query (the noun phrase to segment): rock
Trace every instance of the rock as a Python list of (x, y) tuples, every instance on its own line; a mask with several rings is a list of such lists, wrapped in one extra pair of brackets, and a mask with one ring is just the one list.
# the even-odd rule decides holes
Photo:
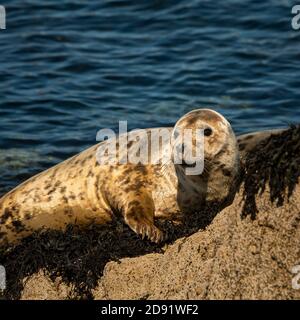
[[(189, 237), (179, 239), (173, 244), (168, 246), (163, 254), (154, 253), (134, 258), (125, 258), (118, 262), (109, 262), (104, 269), (104, 273), (93, 293), (95, 299), (300, 299), (300, 290), (293, 289), (292, 281), (295, 276), (291, 271), (293, 267), (300, 264), (300, 187), (298, 186), (289, 200), (284, 206), (276, 207), (270, 203), (268, 190), (256, 200), (259, 213), (254, 221), (250, 216), (241, 218), (242, 189), (237, 196), (232, 205), (226, 208), (216, 216), (211, 225)], [(68, 297), (66, 286), (59, 287), (44, 275), (39, 273), (30, 278), (25, 284), (21, 299), (59, 299)]]
[[(299, 174), (300, 149), (300, 126), (285, 133), (281, 133), (278, 138), (271, 137), (265, 144), (259, 144), (259, 149), (253, 149), (244, 160), (245, 177), (233, 203), (218, 213), (209, 225), (188, 237), (181, 238), (163, 248), (163, 253), (151, 253), (109, 262), (105, 266), (104, 271), (92, 293), (95, 299), (300, 299), (300, 290), (295, 285), (297, 281), (296, 266), (300, 265), (300, 187), (298, 179)], [(51, 281), (47, 274), (40, 271), (27, 279), (21, 295), (21, 299), (67, 299), (73, 289), (59, 280)], [(245, 210), (245, 199), (247, 203), (247, 210)]]
[(300, 291), (292, 288), (292, 279), (296, 276), (290, 271), (294, 266), (300, 264), (300, 189), (298, 186), (289, 202), (283, 206), (278, 208), (269, 203), (268, 190), (256, 201), (259, 212), (255, 221), (249, 217), (241, 218), (241, 205), (242, 197), (240, 192), (232, 205), (226, 208), (218, 214), (211, 225), (205, 230), (200, 231), (187, 238), (177, 240), (174, 244), (169, 247), (164, 254), (152, 254), (130, 259), (123, 259), (120, 264), (113, 262), (108, 263), (105, 268), (104, 275), (100, 280), (98, 286), (94, 291), (95, 299), (242, 299), (300, 299)]
[(42, 269), (39, 272), (30, 277), (24, 279), (24, 288), (22, 292), (21, 300), (49, 300), (66, 299), (68, 296), (70, 290), (66, 284), (62, 283), (61, 279), (57, 278), (55, 281), (51, 281), (50, 279)]

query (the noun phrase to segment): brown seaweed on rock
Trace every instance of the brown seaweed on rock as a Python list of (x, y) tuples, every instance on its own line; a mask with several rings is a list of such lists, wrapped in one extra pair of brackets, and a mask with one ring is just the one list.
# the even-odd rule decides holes
[[(23, 279), (37, 273), (42, 268), (53, 281), (58, 277), (72, 289), (68, 297), (72, 299), (93, 299), (92, 291), (96, 286), (103, 273), (106, 262), (115, 261), (125, 257), (135, 257), (153, 252), (162, 253), (164, 244), (158, 245), (141, 239), (124, 224), (120, 220), (112, 222), (110, 226), (91, 226), (83, 230), (75, 226), (69, 226), (65, 232), (50, 230), (35, 233), (21, 242), (18, 246), (2, 249), (0, 253), (0, 264), (5, 266), (7, 274), (7, 289), (4, 295), (6, 299), (20, 299), (23, 286)], [(281, 206), (285, 198), (285, 194), (291, 195), (298, 180), (300, 164), (300, 126), (294, 126), (278, 135), (273, 135), (260, 143), (246, 155), (242, 180), (244, 184), (244, 200), (243, 215), (250, 215), (254, 218), (257, 212), (255, 198), (265, 190), (267, 184), (269, 185), (271, 201)], [(177, 227), (169, 222), (158, 222), (159, 227), (169, 234), (168, 244), (180, 237), (188, 236), (200, 229), (204, 230), (212, 221), (217, 213), (221, 211), (225, 204), (208, 204), (203, 210), (190, 218), (185, 225)]]
[(0, 264), (4, 265), (6, 269), (7, 279), (7, 289), (4, 293), (5, 299), (19, 299), (23, 286), (23, 279), (32, 275), (43, 268), (52, 280), (60, 276), (62, 281), (72, 288), (69, 298), (74, 299), (88, 299), (92, 298), (91, 291), (96, 285), (98, 280), (102, 275), (105, 264), (109, 261), (117, 261), (123, 257), (131, 257), (153, 252), (160, 252), (160, 248), (154, 244), (140, 240), (127, 226), (116, 223), (113, 223), (109, 226), (91, 226), (84, 230), (76, 226), (69, 225), (64, 232), (60, 231), (50, 230), (34, 233), (30, 237), (23, 239), (22, 243), (15, 247), (11, 248), (2, 249), (0, 253)]
[(274, 134), (262, 141), (251, 150), (246, 156), (244, 164), (244, 205), (242, 211), (242, 217), (250, 215), (252, 219), (255, 219), (257, 212), (256, 202), (255, 199), (257, 195), (261, 195), (265, 190), (267, 184), (270, 191), (270, 200), (278, 206), (282, 206), (286, 197), (288, 198), (291, 196), (296, 185), (300, 174), (300, 125), (292, 125), (289, 129), (284, 131), (279, 134)]
[[(0, 264), (5, 265), (7, 276), (7, 289), (4, 293), (5, 299), (19, 299), (23, 288), (23, 279), (36, 273), (42, 269), (53, 280), (58, 277), (72, 289), (69, 296), (70, 299), (92, 299), (92, 289), (94, 289), (103, 273), (106, 262), (115, 261), (125, 257), (134, 257), (150, 253), (162, 253), (164, 244), (158, 245), (142, 239), (121, 221), (114, 221), (110, 225), (100, 226), (93, 225), (84, 229), (70, 224), (65, 231), (49, 230), (36, 232), (29, 237), (22, 240), (21, 244), (14, 247), (2, 248), (0, 252)], [(175, 226), (169, 221), (157, 221), (158, 226), (168, 235), (167, 243), (171, 243), (180, 237), (187, 236), (207, 226), (221, 209), (218, 205), (210, 205), (200, 213), (195, 214), (194, 218), (179, 226)]]

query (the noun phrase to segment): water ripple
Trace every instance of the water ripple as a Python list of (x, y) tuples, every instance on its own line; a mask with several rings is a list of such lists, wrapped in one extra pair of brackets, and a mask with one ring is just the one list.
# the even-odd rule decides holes
[(129, 120), (129, 128), (172, 125), (180, 115), (194, 108), (203, 106), (215, 108), (229, 118), (237, 133), (283, 126), (292, 122), (299, 122), (300, 116), (299, 100), (300, 46), (300, 33), (291, 29), (291, 1), (228, 0), (217, 4), (210, 0), (181, 0), (149, 1), (109, 0), (98, 2), (74, 0), (26, 0), (11, 0), (3, 2), (7, 10), (7, 30), (0, 30), (0, 43), (1, 47), (0, 64), (1, 79), (0, 84), (0, 129), (1, 133), (0, 148), (0, 192), (18, 183), (30, 175), (60, 161), (94, 143), (97, 130), (106, 127), (117, 129), (119, 120)]

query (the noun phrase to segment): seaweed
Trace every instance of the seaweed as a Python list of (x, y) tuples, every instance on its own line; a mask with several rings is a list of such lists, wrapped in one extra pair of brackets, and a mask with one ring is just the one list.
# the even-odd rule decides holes
[(52, 230), (38, 231), (33, 234), (29, 237), (23, 239), (21, 243), (14, 247), (2, 248), (0, 255), (0, 264), (4, 265), (6, 269), (7, 279), (7, 288), (4, 292), (5, 299), (19, 299), (23, 288), (23, 279), (43, 269), (49, 277), (53, 280), (58, 277), (71, 288), (69, 299), (93, 299), (91, 291), (96, 285), (103, 272), (104, 267), (108, 261), (117, 261), (123, 257), (131, 257), (152, 252), (161, 252), (161, 249), (156, 245), (147, 241), (143, 241), (125, 225), (114, 222), (104, 227), (102, 226), (91, 225), (84, 229), (74, 225), (68, 225), (65, 231)]
[(160, 244), (153, 243), (145, 239), (143, 240), (135, 233), (120, 219), (105, 225), (91, 225), (85, 228), (74, 225), (68, 225), (65, 231), (51, 230), (40, 230), (35, 232), (29, 237), (23, 239), (20, 244), (0, 249), (0, 264), (5, 265), (7, 276), (7, 288), (4, 294), (4, 299), (20, 299), (23, 288), (23, 280), (42, 269), (53, 281), (58, 277), (70, 287), (69, 299), (93, 299), (92, 291), (96, 286), (103, 273), (106, 262), (118, 260), (125, 257), (134, 257), (150, 253), (163, 253), (164, 247), (180, 237), (187, 236), (209, 225), (214, 216), (220, 211), (219, 205), (208, 204), (204, 210), (191, 216), (180, 225), (175, 225), (170, 221), (156, 221), (157, 225), (167, 236), (165, 241)]
[(247, 153), (244, 163), (244, 171), (243, 176), (244, 188), (243, 197), (244, 203), (242, 211), (242, 218), (250, 215), (252, 219), (255, 219), (258, 212), (255, 198), (265, 192), (267, 186), (269, 187), (270, 195), (270, 201), (278, 206), (282, 206), (285, 200), (290, 198), (298, 181), (300, 173), (300, 125), (291, 125), (289, 129), (283, 131), (279, 134), (273, 134), (262, 141)]
[[(168, 240), (159, 245), (143, 240), (132, 231), (121, 219), (117, 219), (108, 225), (101, 226), (91, 225), (84, 229), (70, 224), (65, 231), (49, 230), (41, 230), (24, 239), (17, 246), (1, 248), (0, 257), (0, 264), (5, 266), (7, 273), (7, 289), (4, 293), (4, 299), (19, 299), (23, 288), (23, 279), (36, 273), (42, 268), (53, 281), (58, 277), (70, 287), (69, 299), (93, 299), (92, 290), (97, 284), (103, 273), (105, 265), (110, 261), (117, 261), (125, 257), (134, 257), (153, 252), (162, 253), (166, 245), (181, 237), (187, 236), (201, 229), (205, 229), (222, 209), (231, 202), (227, 203), (207, 203), (203, 210), (194, 214), (184, 221), (183, 225), (175, 225), (169, 221), (156, 221), (157, 225), (168, 235)], [(290, 197), (297, 183), (300, 172), (300, 125), (291, 127), (280, 134), (272, 135), (257, 145), (247, 154), (243, 164), (240, 180), (240, 185), (244, 182), (242, 217), (250, 215), (254, 220), (257, 214), (256, 197), (264, 192), (268, 184), (270, 191), (270, 200), (280, 207), (286, 198)]]

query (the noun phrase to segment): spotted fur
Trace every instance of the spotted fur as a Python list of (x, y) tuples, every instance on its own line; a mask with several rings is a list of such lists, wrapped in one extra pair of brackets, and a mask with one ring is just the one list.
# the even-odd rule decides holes
[[(104, 224), (115, 218), (122, 218), (127, 225), (138, 234), (155, 242), (160, 242), (164, 237), (163, 233), (155, 224), (155, 219), (167, 219), (177, 223), (188, 217), (195, 212), (200, 211), (206, 201), (222, 200), (233, 193), (239, 169), (239, 155), (236, 139), (230, 125), (224, 117), (210, 109), (199, 109), (191, 112), (181, 118), (176, 124), (176, 128), (212, 128), (212, 134), (205, 138), (205, 168), (204, 173), (196, 176), (186, 176), (183, 165), (175, 165), (171, 162), (166, 164), (159, 161), (155, 164), (99, 164), (96, 159), (96, 151), (99, 146), (109, 142), (105, 141), (49, 169), (26, 181), (8, 193), (0, 199), (0, 243), (15, 242), (39, 229), (64, 229), (70, 223), (84, 226), (91, 223)], [(158, 134), (158, 129), (148, 129), (144, 143), (148, 142), (153, 135)], [(134, 152), (135, 143), (128, 142), (129, 154)], [(152, 154), (152, 159), (160, 160), (161, 154)], [(166, 128), (169, 132), (173, 132), (173, 128)], [(162, 148), (168, 147), (162, 144)]]

